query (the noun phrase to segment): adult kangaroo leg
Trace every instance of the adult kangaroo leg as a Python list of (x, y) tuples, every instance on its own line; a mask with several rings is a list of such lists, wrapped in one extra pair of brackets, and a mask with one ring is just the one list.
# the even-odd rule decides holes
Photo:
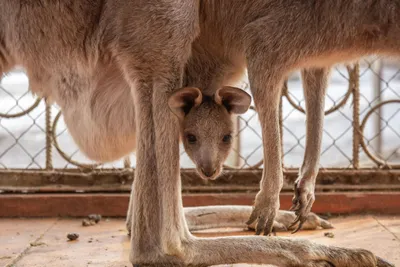
[[(184, 222), (183, 211), (181, 207), (179, 177), (179, 157), (178, 134), (173, 115), (169, 116), (167, 101), (167, 91), (161, 90), (160, 87), (149, 82), (138, 84), (134, 94), (137, 117), (137, 164), (130, 203), (132, 225), (131, 230), (131, 252), (130, 259), (133, 264), (154, 264), (154, 266), (178, 266), (183, 265), (184, 252), (181, 244), (189, 233)], [(179, 81), (162, 84), (170, 90), (179, 85)], [(175, 156), (166, 159), (158, 155), (158, 149)], [(168, 167), (165, 167), (164, 172), (159, 171), (159, 161), (170, 163)], [(165, 94), (165, 104), (156, 105), (154, 104)], [(157, 140), (158, 132), (164, 133), (163, 140)], [(164, 120), (168, 121), (167, 125), (160, 125)], [(160, 123), (156, 123), (156, 115)], [(163, 111), (163, 116), (157, 113)], [(172, 178), (170, 173), (175, 172)]]
[(285, 267), (329, 267), (333, 266), (338, 267), (384, 267), (394, 266), (375, 256), (371, 253), (365, 250), (359, 249), (348, 249), (326, 246), (313, 243), (307, 240), (286, 238), (257, 236), (247, 237), (204, 238), (198, 239), (190, 244), (188, 252), (193, 253), (193, 258), (187, 263), (191, 266), (206, 266), (224, 264), (235, 264), (239, 263), (260, 264), (270, 264)]
[(303, 87), (306, 104), (306, 126), (307, 130), (306, 135), (306, 143), (304, 160), (299, 172), (299, 176), (295, 183), (295, 195), (293, 199), (293, 204), (292, 209), (296, 211), (297, 217), (293, 224), (299, 223), (294, 232), (298, 231), (306, 220), (314, 202), (315, 198), (314, 194), (315, 188), (316, 177), (318, 173), (323, 129), (324, 108), (326, 89), (327, 87), (330, 68), (313, 68), (311, 69), (304, 69), (302, 72)]
[(255, 207), (247, 223), (249, 225), (258, 220), (256, 228), (256, 234), (259, 235), (262, 231), (266, 235), (270, 235), (273, 225), (274, 219), (279, 209), (279, 196), (283, 183), (283, 176), (281, 162), (279, 115), (279, 103), (283, 85), (285, 68), (280, 68), (276, 63), (275, 65), (270, 61), (266, 60), (250, 53), (248, 61), (248, 68), (250, 85), (261, 126), (262, 132), (264, 162), (264, 166), (262, 178), (260, 185), (260, 190), (255, 199)]
[[(184, 249), (184, 244), (190, 235), (183, 214), (180, 186), (179, 163), (179, 130), (177, 118), (170, 111), (168, 104), (169, 95), (176, 89), (181, 88), (183, 68), (190, 54), (191, 44), (198, 32), (197, 20), (198, 16), (198, 1), (176, 0), (174, 1), (158, 1), (149, 7), (148, 1), (139, 1), (127, 2), (127, 6), (123, 6), (127, 16), (120, 19), (124, 36), (119, 41), (118, 61), (131, 88), (134, 100), (136, 119), (137, 145), (137, 160), (131, 205), (132, 217), (131, 244), (130, 259), (133, 264), (161, 266), (179, 266), (184, 265), (185, 256)], [(129, 10), (135, 10), (133, 16)]]

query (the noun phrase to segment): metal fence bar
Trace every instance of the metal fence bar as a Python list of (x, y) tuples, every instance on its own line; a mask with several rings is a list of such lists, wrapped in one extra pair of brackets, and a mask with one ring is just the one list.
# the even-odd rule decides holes
[(51, 105), (48, 101), (48, 99), (45, 99), (45, 106), (46, 104), (45, 113), (45, 119), (46, 139), (46, 170), (52, 170), (53, 168), (52, 145), (53, 147), (52, 136), (52, 125), (51, 120), (52, 122), (52, 116), (51, 109), (52, 109)]
[[(378, 104), (382, 102), (382, 86), (381, 79), (383, 66), (381, 65), (383, 64), (382, 60), (378, 59), (372, 63), (371, 68), (376, 75), (373, 76), (373, 90), (374, 92), (373, 99), (376, 99)], [(382, 128), (381, 117), (382, 116), (381, 112), (381, 108), (379, 108), (375, 117), (375, 121), (374, 123), (377, 134), (375, 149), (379, 155), (381, 155), (383, 151), (382, 150), (382, 135), (380, 129)]]
[(359, 76), (359, 65), (357, 62), (354, 66), (349, 74), (349, 78), (350, 78), (349, 82), (352, 89), (353, 95), (353, 156), (353, 160), (352, 164), (354, 169), (359, 169), (359, 157), (360, 139), (362, 136), (360, 129), (360, 118), (359, 120), (360, 112), (360, 99)]

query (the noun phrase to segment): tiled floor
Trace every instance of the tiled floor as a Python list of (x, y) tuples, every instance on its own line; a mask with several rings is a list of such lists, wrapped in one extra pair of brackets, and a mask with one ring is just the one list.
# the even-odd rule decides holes
[[(99, 224), (88, 227), (83, 227), (80, 219), (54, 219), (0, 219), (0, 266), (15, 267), (109, 267), (116, 266), (120, 267), (131, 266), (128, 260), (129, 242), (124, 224), (124, 219), (103, 219)], [(335, 234), (333, 238), (324, 237), (326, 230), (308, 231), (300, 232), (291, 238), (308, 238), (316, 242), (347, 247), (358, 247), (368, 249), (397, 265), (400, 266), (400, 216), (395, 217), (369, 216), (355, 216), (351, 217), (331, 219), (336, 228), (329, 231)], [(218, 232), (214, 231), (202, 232), (201, 236), (229, 235), (233, 233), (225, 229)], [(66, 236), (70, 232), (78, 232), (80, 236), (77, 241), (68, 242)], [(234, 232), (234, 234), (254, 234), (243, 232)], [(290, 235), (288, 232), (281, 235)]]

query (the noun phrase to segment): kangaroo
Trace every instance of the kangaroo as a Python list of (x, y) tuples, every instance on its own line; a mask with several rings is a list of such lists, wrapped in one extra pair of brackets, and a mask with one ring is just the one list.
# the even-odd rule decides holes
[[(230, 83), (244, 70), (247, 63), (252, 90), (263, 131), (265, 169), (260, 191), (251, 218), (259, 218), (256, 228), (269, 229), (278, 207), (277, 195), (281, 185), (278, 115), (277, 109), (283, 78), (292, 69), (309, 67), (319, 61), (318, 67), (326, 67), (333, 63), (369, 53), (396, 50), (398, 37), (397, 16), (400, 10), (397, 1), (303, 1), (261, 0), (255, 1), (146, 0), (91, 0), (65, 1), (43, 0), (0, 0), (0, 72), (5, 73), (17, 65), (24, 67), (30, 80), (30, 90), (58, 103), (65, 114), (79, 106), (79, 100), (84, 91), (107, 84), (116, 91), (121, 90), (122, 84), (114, 80), (100, 79), (96, 73), (109, 66), (116, 67), (129, 86), (135, 109), (137, 164), (132, 197), (132, 231), (130, 260), (134, 266), (203, 266), (240, 263), (273, 264), (283, 266), (393, 266), (368, 251), (325, 246), (305, 240), (261, 237), (196, 238), (189, 231), (182, 206), (181, 187), (179, 172), (179, 119), (170, 111), (169, 96), (177, 89), (187, 85), (212, 91)], [(301, 193), (299, 200), (302, 206), (310, 204), (303, 201), (303, 196), (308, 197), (312, 181), (300, 179), (298, 186), (309, 189), (306, 194)], [(119, 117), (114, 125), (123, 130), (125, 122)], [(198, 69), (194, 63), (200, 63), (204, 77), (197, 77)], [(318, 147), (318, 137), (313, 137), (311, 147)], [(312, 102), (316, 113), (320, 104)], [(321, 90), (309, 91), (319, 96)], [(97, 116), (106, 116), (103, 109)], [(201, 87), (199, 83), (210, 83)]]

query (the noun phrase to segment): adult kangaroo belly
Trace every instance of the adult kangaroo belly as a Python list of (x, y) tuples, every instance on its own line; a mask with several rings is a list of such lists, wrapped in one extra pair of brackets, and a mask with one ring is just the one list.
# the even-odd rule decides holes
[(92, 88), (86, 92), (81, 94), (76, 104), (68, 106), (65, 110), (64, 119), (73, 138), (83, 153), (87, 155), (90, 159), (101, 162), (108, 162), (116, 160), (132, 152), (135, 148), (136, 135), (135, 134), (135, 120), (134, 105), (131, 91), (122, 74), (116, 65), (112, 63), (106, 66), (101, 66), (96, 69), (93, 81)]

